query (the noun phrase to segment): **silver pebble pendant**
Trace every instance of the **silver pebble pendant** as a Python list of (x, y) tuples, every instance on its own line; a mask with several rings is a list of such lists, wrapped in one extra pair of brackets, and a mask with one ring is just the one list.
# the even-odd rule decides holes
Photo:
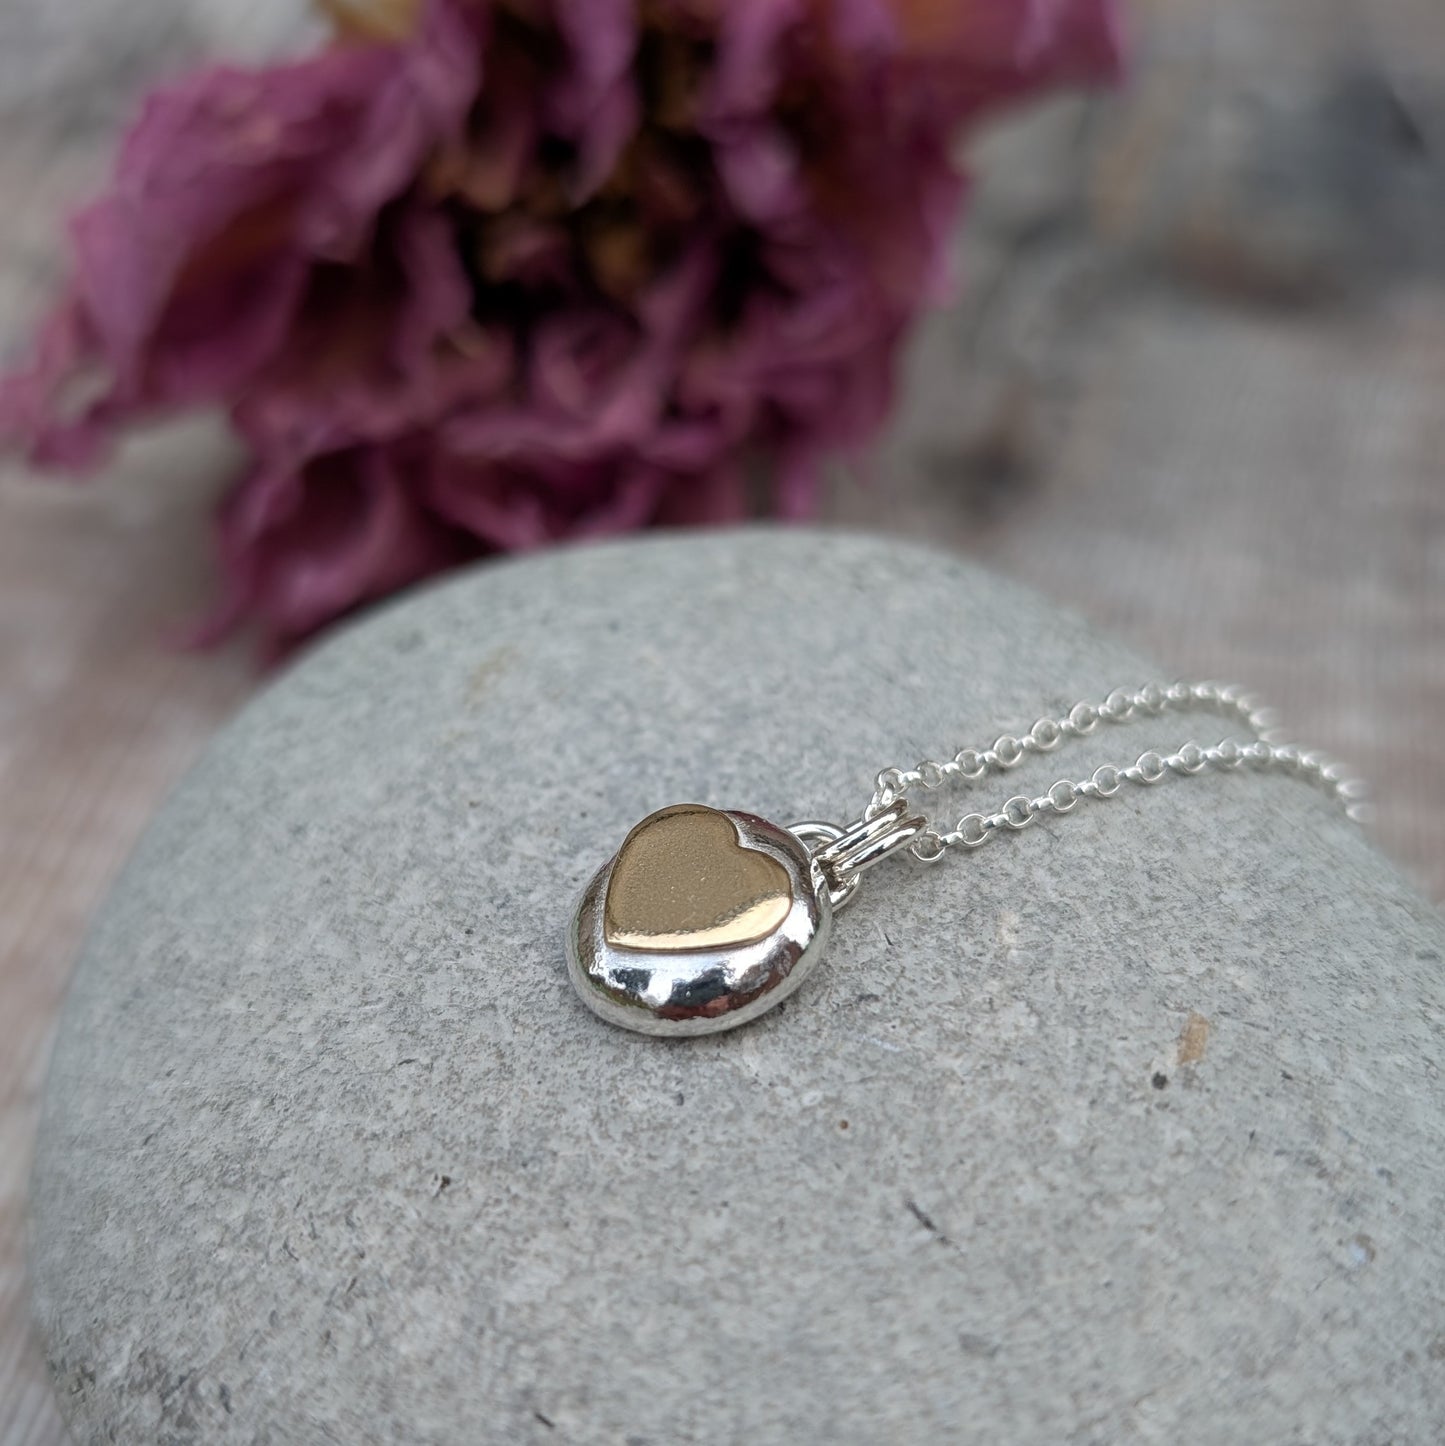
[[(799, 823), (784, 829), (753, 815), (686, 803), (662, 809), (640, 822), (588, 885), (573, 915), (567, 938), (569, 973), (584, 1002), (605, 1021), (652, 1036), (692, 1036), (731, 1029), (758, 1017), (795, 991), (818, 962), (835, 912), (853, 897), (865, 869), (905, 847), (922, 863), (936, 862), (952, 849), (970, 851), (1050, 816), (1067, 816), (1081, 803), (1112, 799), (1124, 785), (1151, 788), (1165, 779), (1244, 770), (1292, 775), (1321, 789), (1355, 818), (1364, 817), (1363, 787), (1323, 754), (1275, 740), (1270, 712), (1236, 686), (1182, 682), (1113, 690), (1102, 703), (1077, 702), (1061, 717), (1042, 717), (1023, 735), (1002, 734), (990, 748), (961, 748), (950, 758), (880, 771), (863, 817), (845, 828), (826, 823)], [(1166, 755), (1151, 748), (1126, 767), (1101, 766), (1087, 780), (1060, 779), (1039, 796), (1015, 795), (995, 813), (969, 813), (946, 832), (909, 811), (908, 790), (929, 791), (954, 782), (969, 784), (1110, 726), (1152, 719), (1170, 711), (1216, 713), (1245, 726), (1249, 741), (1227, 738), (1211, 748), (1189, 741)]]
[(566, 943), (570, 976), (581, 997), (596, 1014), (611, 1023), (653, 1036), (691, 1036), (726, 1030), (747, 1023), (788, 997), (809, 975), (826, 945), (834, 910), (853, 895), (859, 867), (908, 842), (924, 821), (911, 819), (900, 829), (901, 802), (849, 833), (827, 824), (801, 824), (787, 829), (750, 814), (688, 804), (667, 807), (642, 820), (586, 887), (573, 915)]

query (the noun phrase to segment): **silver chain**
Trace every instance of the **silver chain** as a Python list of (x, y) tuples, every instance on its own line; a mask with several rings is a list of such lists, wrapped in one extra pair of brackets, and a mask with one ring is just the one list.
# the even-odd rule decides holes
[(1126, 784), (1151, 787), (1170, 776), (1189, 777), (1209, 770), (1283, 773), (1313, 784), (1343, 806), (1350, 817), (1363, 822), (1367, 811), (1364, 785), (1326, 755), (1280, 740), (1276, 715), (1242, 688), (1212, 682), (1181, 682), (1114, 689), (1102, 703), (1078, 702), (1061, 718), (1040, 718), (1024, 735), (1003, 734), (989, 748), (962, 748), (948, 760), (919, 762), (913, 769), (887, 768), (879, 772), (862, 824), (879, 819), (884, 812), (901, 817), (901, 804), (912, 790), (937, 790), (952, 782), (972, 782), (992, 773), (1006, 773), (1032, 755), (1050, 753), (1069, 740), (1089, 737), (1101, 727), (1177, 712), (1211, 712), (1243, 725), (1251, 737), (1244, 742), (1229, 737), (1209, 748), (1190, 740), (1168, 754), (1149, 749), (1127, 767), (1101, 766), (1086, 780), (1061, 779), (1039, 796), (1017, 795), (1008, 799), (997, 813), (967, 813), (951, 830), (941, 830), (926, 818), (915, 819), (906, 847), (922, 862), (937, 862), (950, 848), (977, 849), (1004, 831), (1019, 832), (1044, 814), (1067, 815), (1083, 800), (1098, 801), (1113, 797)]

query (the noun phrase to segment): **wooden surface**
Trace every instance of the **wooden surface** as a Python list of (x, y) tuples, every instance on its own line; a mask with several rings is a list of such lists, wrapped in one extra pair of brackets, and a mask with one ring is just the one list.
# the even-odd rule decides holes
[[(966, 304), (929, 327), (913, 358), (902, 420), (871, 483), (841, 482), (831, 515), (850, 524), (896, 529), (964, 549), (1075, 607), (1177, 671), (1241, 679), (1277, 701), (1306, 738), (1353, 760), (1377, 788), (1380, 839), (1436, 898), (1445, 897), (1445, 769), (1435, 743), (1445, 704), (1445, 22), (1436, 0), (1275, 5), (1181, 0), (1141, 12), (1141, 63), (1128, 95), (1102, 106), (1055, 105), (983, 147), (984, 182), (961, 252), (971, 282)], [(243, 651), (183, 655), (164, 639), (206, 599), (205, 515), (233, 457), (214, 429), (200, 424), (135, 446), (106, 476), (84, 487), (35, 481), (11, 466), (0, 488), (0, 1446), (55, 1446), (65, 1438), (25, 1316), (20, 1222), (30, 1138), (52, 1021), (87, 920), (161, 794), (257, 682)], [(207, 48), (260, 49), (291, 21), (284, 0), (248, 9), (245, 34), (201, 5), (70, 0), (63, 26), (28, 0), (0, 22), (0, 334), (15, 337), (52, 262), (56, 216), (96, 171), (102, 131), (144, 75), (167, 58)]]

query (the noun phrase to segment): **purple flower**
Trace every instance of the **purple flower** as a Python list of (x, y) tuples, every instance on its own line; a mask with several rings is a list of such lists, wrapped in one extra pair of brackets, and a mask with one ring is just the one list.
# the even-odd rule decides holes
[(964, 187), (949, 155), (959, 130), (990, 109), (1049, 84), (1109, 77), (1118, 59), (1110, 0), (430, 0), (410, 14), (393, 0), (371, 41), (350, 32), (312, 59), (258, 71), (212, 68), (153, 93), (124, 144), (110, 191), (73, 221), (73, 279), (23, 370), (0, 382), (0, 431), (45, 466), (93, 467), (123, 426), (198, 405), (223, 405), (254, 458), (222, 506), (218, 535), (226, 589), (213, 626), (251, 620), (280, 648), (357, 605), (468, 557), (587, 533), (746, 516), (762, 484), (776, 509), (797, 516), (813, 506), (821, 461), (867, 443), (887, 413), (897, 346), (913, 317), (946, 289), (948, 242)]

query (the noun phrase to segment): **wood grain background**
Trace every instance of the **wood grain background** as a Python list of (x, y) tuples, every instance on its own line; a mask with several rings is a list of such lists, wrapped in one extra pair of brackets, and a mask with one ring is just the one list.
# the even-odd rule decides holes
[[(1103, 102), (1060, 101), (989, 136), (977, 151), (981, 182), (959, 255), (969, 284), (964, 303), (928, 326), (912, 357), (900, 420), (871, 480), (842, 479), (829, 512), (840, 522), (916, 535), (971, 553), (1081, 611), (1178, 672), (1238, 678), (1276, 700), (1303, 736), (1353, 761), (1376, 786), (1379, 839), (1437, 900), (1445, 895), (1445, 768), (1436, 745), (1445, 697), (1445, 17), (1438, 0), (1159, 0), (1136, 8), (1137, 68), (1127, 92)], [(165, 638), (207, 599), (206, 516), (235, 458), (217, 427), (199, 422), (138, 443), (97, 482), (80, 487), (0, 473), (0, 1446), (56, 1446), (66, 1437), (25, 1319), (21, 1218), (30, 1140), (52, 1021), (87, 920), (160, 796), (258, 681), (241, 647), (201, 657), (174, 651)], [(98, 175), (109, 130), (144, 80), (201, 53), (262, 54), (297, 29), (300, 0), (228, 5), (225, 0), (9, 0), (0, 20), (0, 341), (15, 346), (54, 272), (57, 219)]]

